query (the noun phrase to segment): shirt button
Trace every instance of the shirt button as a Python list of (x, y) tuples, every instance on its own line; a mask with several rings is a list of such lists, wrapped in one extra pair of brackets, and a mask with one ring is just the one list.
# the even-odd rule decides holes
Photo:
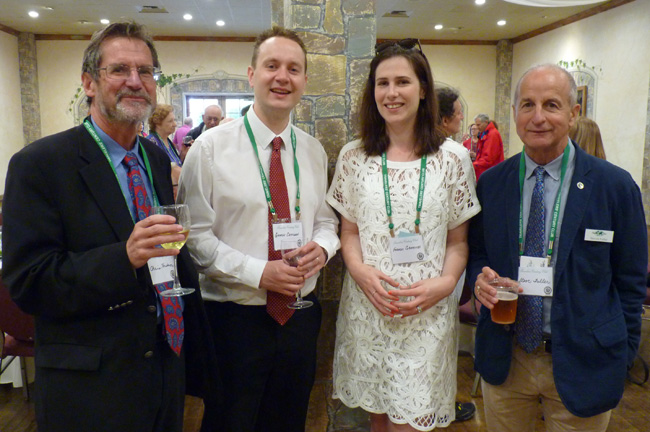
[(147, 307), (147, 311), (151, 313), (155, 313), (156, 311), (156, 307), (155, 305), (151, 305)]
[(154, 354), (153, 351), (148, 351), (144, 354), (144, 358), (150, 359), (149, 358), (153, 357)]

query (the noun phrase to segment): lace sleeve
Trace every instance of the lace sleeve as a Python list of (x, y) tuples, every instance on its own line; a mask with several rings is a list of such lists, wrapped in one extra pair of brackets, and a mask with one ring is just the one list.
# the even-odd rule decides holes
[(356, 223), (357, 219), (357, 204), (358, 198), (354, 186), (357, 175), (358, 166), (360, 162), (359, 155), (363, 152), (357, 140), (344, 146), (339, 155), (334, 176), (327, 195), (327, 202), (344, 217), (348, 220)]
[(475, 175), (468, 152), (465, 151), (451, 154), (452, 159), (455, 163), (455, 168), (449, 172), (451, 189), (449, 196), (450, 201), (449, 206), (450, 211), (449, 218), (448, 229), (454, 229), (480, 212), (480, 205), (476, 195), (475, 184)]

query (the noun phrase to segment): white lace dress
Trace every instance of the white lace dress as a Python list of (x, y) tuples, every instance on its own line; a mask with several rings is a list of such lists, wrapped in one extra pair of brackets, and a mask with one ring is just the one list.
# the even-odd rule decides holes
[[(386, 317), (377, 311), (351, 277), (346, 272), (338, 315), (334, 367), (334, 396), (350, 407), (360, 407), (371, 413), (386, 413), (394, 423), (409, 424), (417, 430), (425, 431), (446, 426), (455, 419), (458, 303), (454, 296), (441, 300), (437, 305), (421, 314), (403, 319)], [(380, 156), (366, 156), (359, 141), (348, 143), (341, 151), (327, 201), (348, 220), (358, 225), (364, 262), (380, 270), (402, 284), (440, 276), (445, 256), (447, 233), (481, 211), (475, 193), (474, 173), (467, 149), (448, 139), (437, 153), (428, 157), (425, 191), (420, 225), (428, 257), (423, 263), (393, 264), (389, 252), (389, 232), (383, 191)], [(421, 160), (408, 162), (387, 162), (395, 230), (413, 231)]]

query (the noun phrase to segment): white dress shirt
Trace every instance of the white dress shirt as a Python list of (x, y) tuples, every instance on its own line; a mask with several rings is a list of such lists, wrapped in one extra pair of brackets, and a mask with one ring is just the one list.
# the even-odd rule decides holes
[[(268, 257), (268, 207), (261, 180), (257, 159), (242, 118), (208, 130), (200, 135), (187, 154), (180, 179), (177, 202), (189, 204), (192, 225), (187, 244), (200, 276), (203, 299), (217, 301), (231, 301), (244, 305), (266, 305), (266, 290), (260, 289), (259, 285)], [(340, 246), (337, 234), (338, 219), (325, 200), (327, 189), (327, 156), (320, 142), (298, 128), (293, 127), (296, 138), (296, 151), (300, 172), (300, 208), (304, 239), (314, 241), (326, 250), (330, 259)], [(268, 179), (272, 147), (271, 142), (276, 136), (256, 115), (252, 108), (247, 115), (257, 144), (260, 162)], [(294, 160), (291, 142), (291, 124), (279, 135), (284, 141), (281, 157), (287, 185), (292, 221), (295, 218), (296, 184), (294, 172)], [(315, 288), (318, 274), (306, 281), (301, 293), (306, 296)]]

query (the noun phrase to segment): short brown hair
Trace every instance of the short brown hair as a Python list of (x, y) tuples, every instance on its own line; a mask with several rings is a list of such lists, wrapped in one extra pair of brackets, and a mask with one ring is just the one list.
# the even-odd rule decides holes
[(260, 46), (265, 41), (273, 37), (282, 37), (296, 42), (301, 48), (305, 57), (305, 68), (304, 72), (306, 73), (307, 69), (307, 51), (303, 42), (296, 32), (279, 26), (273, 26), (273, 27), (263, 32), (257, 36), (255, 43), (251, 62), (251, 66), (255, 69)]
[(156, 126), (161, 124), (168, 115), (173, 112), (173, 108), (171, 105), (163, 104), (158, 104), (149, 118), (148, 123), (150, 132), (156, 132)]

